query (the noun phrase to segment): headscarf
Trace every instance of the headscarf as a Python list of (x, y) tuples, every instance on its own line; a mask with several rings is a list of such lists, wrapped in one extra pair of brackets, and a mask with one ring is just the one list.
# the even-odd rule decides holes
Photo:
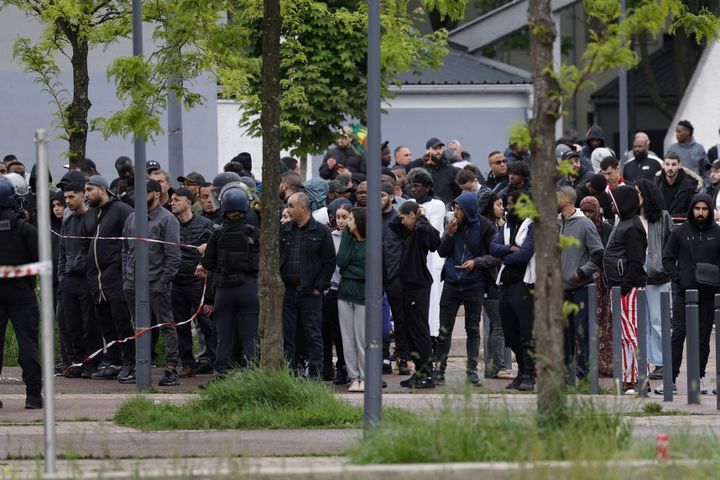
[(586, 216), (598, 227), (602, 222), (601, 210), (599, 202), (595, 197), (591, 196), (586, 196), (581, 200), (580, 204), (580, 208), (585, 214), (585, 210), (587, 210)]

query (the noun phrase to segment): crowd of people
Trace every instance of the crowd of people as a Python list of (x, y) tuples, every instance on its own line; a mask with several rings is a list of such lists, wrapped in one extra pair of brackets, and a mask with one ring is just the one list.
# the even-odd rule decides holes
[[(517, 145), (488, 152), (486, 176), (457, 140), (428, 139), (421, 155), (414, 160), (410, 147), (382, 145), (381, 204), (383, 232), (383, 373), (406, 375), (401, 386), (419, 390), (444, 384), (454, 325), (460, 306), (465, 307), (466, 380), (480, 386), (485, 378), (509, 378), (507, 389), (534, 390), (533, 289), (536, 274), (533, 220), (519, 216), (520, 206), (532, 198), (531, 153)], [(555, 143), (558, 163), (557, 200), (559, 234), (575, 239), (560, 251), (564, 298), (577, 306), (569, 316), (565, 333), (565, 362), (580, 379), (588, 374), (588, 284), (597, 284), (601, 374), (610, 375), (612, 361), (610, 288), (621, 287), (623, 381), (626, 392), (650, 386), (638, 384), (638, 359), (638, 322), (647, 322), (650, 379), (662, 378), (660, 293), (673, 292), (672, 343), (673, 382), (679, 372), (685, 335), (684, 306), (687, 289), (699, 289), (702, 393), (707, 393), (704, 373), (708, 358), (714, 294), (720, 292), (720, 228), (717, 224), (720, 159), (712, 148), (708, 154), (692, 139), (693, 125), (681, 120), (676, 127), (677, 140), (661, 158), (651, 151), (648, 135), (638, 131), (625, 161), (606, 146), (601, 127), (592, 126), (583, 140), (570, 132)], [(150, 308), (153, 322), (153, 350), (162, 336), (166, 364), (158, 385), (173, 386), (191, 375), (212, 374), (207, 381), (221, 381), (231, 369), (255, 364), (261, 354), (258, 341), (260, 241), (260, 205), (265, 187), (253, 177), (251, 155), (241, 152), (210, 183), (196, 171), (172, 180), (157, 161), (147, 161)], [(348, 386), (351, 392), (364, 392), (366, 208), (368, 201), (366, 147), (354, 128), (345, 128), (323, 159), (318, 176), (303, 181), (296, 158), (283, 157), (278, 193), (283, 202), (279, 240), (280, 274), (285, 287), (282, 319), (284, 351), (290, 369), (305, 378)], [(55, 305), (62, 359), (55, 372), (66, 377), (136, 383), (134, 341), (109, 343), (134, 336), (135, 273), (134, 163), (125, 156), (116, 159), (114, 179), (101, 175), (90, 158), (66, 172), (51, 195)], [(26, 173), (24, 164), (9, 154), (0, 166), (0, 265), (21, 265), (37, 261), (36, 171)], [(14, 325), (27, 394), (26, 408), (42, 408), (40, 363), (38, 357), (38, 309), (33, 276), (0, 280), (0, 344), (2, 348), (8, 318)], [(483, 311), (490, 324), (485, 363), (479, 360)], [(512, 348), (518, 367), (516, 376), (505, 362), (504, 347)], [(638, 292), (645, 290), (646, 318), (638, 318)]]

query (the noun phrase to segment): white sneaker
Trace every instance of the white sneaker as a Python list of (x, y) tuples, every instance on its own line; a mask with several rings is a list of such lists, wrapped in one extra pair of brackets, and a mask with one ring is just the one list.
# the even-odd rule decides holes
[(701, 377), (700, 380), (700, 393), (704, 395), (707, 395), (708, 393), (708, 389), (705, 377)]
[(348, 392), (358, 392), (362, 391), (360, 389), (361, 383), (358, 379), (354, 379), (348, 389)]
[(358, 383), (358, 387), (356, 391), (359, 392), (364, 392), (364, 381), (359, 381)]

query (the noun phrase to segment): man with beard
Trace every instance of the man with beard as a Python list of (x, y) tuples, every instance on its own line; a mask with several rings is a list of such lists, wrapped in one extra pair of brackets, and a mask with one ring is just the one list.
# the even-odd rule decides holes
[[(117, 240), (98, 240), (98, 237), (118, 237), (122, 235), (124, 223), (133, 210), (130, 206), (120, 201), (111, 193), (108, 182), (104, 177), (97, 175), (90, 178), (85, 185), (85, 193), (89, 206), (96, 209), (96, 226), (88, 250), (88, 282), (95, 306), (95, 313), (103, 339), (107, 343), (113, 340), (131, 337), (134, 333), (129, 310), (122, 286), (122, 267), (121, 242)], [(121, 382), (135, 383), (135, 342), (129, 341), (108, 348), (98, 369), (90, 377), (94, 379), (116, 379)]]
[(129, 157), (121, 156), (115, 160), (115, 166), (118, 176), (110, 185), (110, 190), (114, 195), (125, 203), (134, 208), (134, 167), (133, 162)]
[(397, 146), (394, 152), (395, 164), (397, 166), (401, 166), (405, 169), (412, 161), (412, 154), (409, 148), (404, 146)]
[(289, 170), (281, 174), (281, 182), (278, 191), (279, 198), (285, 203), (286, 203), (289, 197), (293, 194), (301, 191), (302, 187), (302, 183), (300, 175), (297, 172)]
[(688, 211), (691, 200), (697, 188), (697, 180), (691, 177), (683, 167), (679, 156), (676, 153), (670, 152), (665, 155), (663, 162), (663, 173), (657, 177), (656, 182), (662, 194), (664, 203), (664, 209), (668, 211), (671, 215), (684, 215)]
[(462, 192), (455, 182), (455, 178), (459, 169), (449, 164), (443, 160), (443, 148), (446, 146), (437, 138), (432, 137), (426, 143), (426, 151), (422, 158), (414, 160), (410, 165), (411, 168), (421, 167), (425, 169), (432, 177), (435, 196), (445, 204), (449, 203)]
[(623, 178), (632, 183), (642, 179), (654, 180), (656, 173), (662, 170), (662, 160), (649, 150), (650, 142), (649, 138), (645, 132), (639, 132), (635, 135), (632, 147), (633, 156), (628, 160), (623, 168)]
[(590, 170), (587, 170), (583, 167), (579, 152), (573, 150), (569, 150), (562, 154), (561, 160), (571, 162), (572, 172), (561, 178), (558, 182), (558, 187), (569, 186), (576, 190), (583, 186), (588, 182), (589, 182), (594, 173)]
[[(181, 261), (180, 249), (178, 245), (180, 238), (180, 226), (176, 216), (160, 206), (159, 201), (161, 190), (160, 184), (154, 180), (147, 180), (148, 237), (168, 243), (150, 243), (148, 250), (148, 278), (150, 285), (150, 293), (149, 300), (151, 312), (158, 324), (166, 324), (160, 329), (163, 336), (167, 366), (159, 382), (159, 386), (175, 386), (180, 384), (177, 371), (180, 361), (177, 332), (173, 322), (172, 293), (172, 282), (178, 271)], [(123, 286), (128, 305), (135, 305), (135, 241), (123, 240), (122, 256), (123, 270)], [(127, 217), (123, 231), (123, 237), (135, 237), (135, 212)]]
[(331, 180), (340, 174), (350, 174), (354, 183), (359, 183), (365, 180), (366, 176), (366, 160), (365, 156), (354, 142), (352, 130), (348, 127), (344, 127), (341, 131), (334, 148), (326, 154), (320, 167), (319, 171), (320, 177), (327, 180)]
[[(672, 346), (673, 390), (676, 390), (675, 382), (682, 362), (683, 345), (686, 337), (685, 304), (685, 297), (687, 290), (694, 289), (698, 290), (700, 345), (700, 391), (704, 394), (709, 393), (705, 381), (705, 372), (710, 350), (709, 342), (713, 325), (714, 300), (715, 294), (720, 293), (718, 286), (707, 283), (697, 276), (698, 266), (710, 266), (717, 278), (717, 270), (720, 263), (720, 226), (713, 221), (712, 199), (707, 194), (697, 194), (692, 198), (687, 220), (671, 232), (663, 251), (663, 267), (680, 289), (674, 297), (671, 344)], [(662, 388), (655, 391), (662, 394)]]
[(368, 189), (367, 182), (363, 181), (358, 185), (356, 193), (356, 201), (355, 206), (360, 207), (367, 207)]
[(515, 191), (530, 194), (531, 189), (530, 184), (530, 171), (528, 165), (523, 162), (514, 162), (507, 167), (508, 175), (508, 186), (498, 193), (498, 197), (502, 199), (504, 204), (507, 205), (507, 199), (510, 194)]

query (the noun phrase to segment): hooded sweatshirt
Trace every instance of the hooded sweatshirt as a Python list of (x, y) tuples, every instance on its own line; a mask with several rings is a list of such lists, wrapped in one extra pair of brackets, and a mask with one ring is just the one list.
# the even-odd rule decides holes
[(582, 213), (580, 209), (576, 208), (572, 215), (566, 219), (560, 214), (558, 218), (559, 233), (565, 236), (572, 237), (578, 240), (579, 244), (563, 248), (561, 252), (561, 272), (564, 290), (571, 290), (585, 285), (591, 282), (595, 273), (602, 262), (603, 246), (596, 228), (592, 221)]
[[(581, 159), (583, 167), (587, 170), (592, 170), (598, 173), (599, 161), (596, 164), (592, 159), (593, 150), (606, 147), (604, 132), (602, 128), (597, 125), (592, 125), (586, 133), (587, 144), (581, 151)], [(593, 138), (601, 141), (600, 147), (592, 147), (590, 142)], [(610, 154), (613, 154), (612, 150), (608, 149)]]
[[(477, 194), (468, 192), (462, 194), (455, 199), (453, 203), (461, 208), (464, 214), (463, 223), (459, 225), (454, 236), (450, 236), (446, 231), (441, 240), (438, 254), (446, 259), (442, 271), (441, 278), (445, 281), (444, 288), (454, 290), (470, 290), (484, 287), (488, 278), (488, 270), (492, 270), (500, 263), (493, 257), (488, 257), (490, 244), (496, 232), (495, 226), (486, 218), (478, 215)], [(456, 267), (469, 260), (474, 260), (475, 268), (466, 272)]]
[[(693, 197), (688, 213), (688, 219), (682, 224), (673, 230), (668, 239), (663, 250), (663, 268), (678, 285), (681, 290), (696, 289), (700, 287), (695, 281), (695, 265), (700, 262), (709, 263), (716, 265), (720, 264), (720, 226), (714, 221), (711, 197), (701, 192)], [(700, 202), (705, 202), (709, 208), (709, 212), (704, 221), (699, 221), (693, 215), (693, 207)]]
[(621, 286), (623, 296), (628, 293), (631, 288), (645, 286), (647, 276), (643, 266), (646, 258), (647, 240), (645, 231), (639, 216), (639, 199), (637, 191), (633, 187), (621, 186), (613, 190), (611, 194), (619, 214), (620, 220), (612, 232), (603, 258), (604, 280), (607, 287)]

